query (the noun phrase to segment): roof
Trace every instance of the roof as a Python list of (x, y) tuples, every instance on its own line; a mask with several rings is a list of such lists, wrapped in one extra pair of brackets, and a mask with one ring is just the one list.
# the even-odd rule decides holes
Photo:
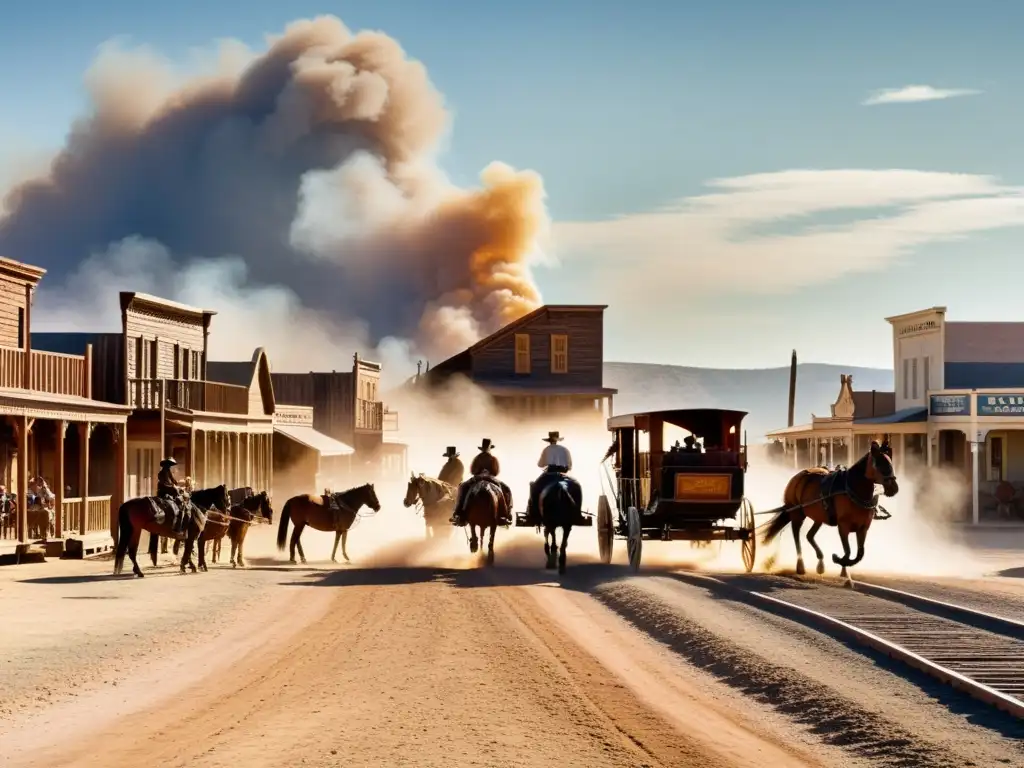
[(890, 424), (923, 422), (927, 421), (927, 407), (915, 406), (913, 407), (905, 408), (890, 414), (876, 417), (855, 420), (857, 424)]
[(274, 424), (274, 431), (287, 437), (318, 452), (322, 456), (332, 456), (351, 455), (355, 452), (352, 447), (333, 438), (317, 431), (313, 427), (300, 425), (286, 425)]
[(0, 256), (0, 272), (6, 273), (36, 285), (46, 273), (45, 269), (22, 262)]
[(731, 423), (738, 426), (748, 414), (744, 411), (704, 408), (702, 409), (684, 409), (643, 412), (614, 416), (608, 419), (608, 429), (636, 428), (640, 421), (640, 428), (643, 429), (642, 422), (645, 417), (652, 417), (687, 430), (699, 436), (716, 433), (723, 423)]
[(123, 310), (136, 303), (145, 304), (160, 310), (175, 312), (200, 319), (218, 314), (214, 311), (190, 306), (152, 295), (140, 292), (121, 291), (120, 296), (121, 309)]
[(812, 424), (804, 424), (778, 429), (767, 433), (766, 437), (770, 438), (777, 437), (783, 437), (792, 434), (798, 434), (806, 432), (811, 432), (815, 431), (815, 426)]
[(933, 307), (887, 317), (884, 319), (890, 323), (906, 320), (916, 317), (936, 313), (945, 314), (948, 309), (944, 306), (933, 306)]
[(608, 305), (543, 305), (516, 320), (511, 322), (464, 350), (446, 359), (423, 374), (425, 378), (437, 371), (444, 373), (448, 367), (456, 367), (458, 362), (475, 352), (490, 345), (499, 339), (513, 332), (546, 313), (553, 312), (586, 311), (598, 312), (606, 310)]
[(896, 397), (894, 392), (869, 390), (852, 391), (854, 403), (854, 419), (860, 421), (864, 418), (873, 418), (891, 415), (895, 410)]
[(527, 396), (531, 395), (544, 396), (571, 396), (575, 395), (584, 396), (604, 396), (618, 394), (618, 389), (596, 386), (562, 384), (546, 386), (525, 381), (520, 384), (505, 382), (491, 383), (484, 381), (475, 381), (474, 384), (489, 394), (499, 396), (507, 395), (512, 396)]
[(262, 394), (265, 414), (274, 414), (275, 404), (273, 386), (269, 362), (264, 347), (257, 347), (249, 361), (208, 361), (206, 376), (208, 381), (234, 385), (251, 388), (258, 374)]

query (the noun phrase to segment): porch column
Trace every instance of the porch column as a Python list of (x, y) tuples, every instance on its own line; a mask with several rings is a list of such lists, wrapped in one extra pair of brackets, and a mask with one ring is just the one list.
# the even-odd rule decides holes
[(794, 469), (800, 470), (799, 453), (799, 438), (795, 438), (793, 441), (793, 463)]
[(119, 533), (119, 521), (118, 517), (119, 509), (126, 499), (127, 439), (127, 424), (111, 426), (114, 444), (115, 462), (115, 474), (114, 493), (112, 498), (110, 526), (111, 536), (116, 545)]
[(203, 487), (198, 484), (198, 480), (195, 469), (195, 445), (196, 431), (194, 427), (190, 425), (188, 450), (186, 460), (186, 475), (191, 477), (196, 488)]
[(254, 488), (254, 476), (253, 453), (252, 449), (253, 441), (253, 435), (247, 432), (245, 443), (245, 486)]
[(79, 526), (79, 535), (84, 536), (87, 532), (89, 486), (88, 488), (89, 472), (89, 447), (92, 424), (88, 422), (78, 423), (80, 450), (79, 481), (80, 493), (82, 500), (82, 513)]
[(847, 457), (846, 466), (851, 467), (855, 462), (855, 452), (856, 448), (855, 443), (855, 436), (853, 430), (850, 430), (847, 436)]
[[(16, 417), (14, 424), (18, 442), (18, 462), (17, 493), (18, 497), (16, 530), (18, 542), (27, 543), (28, 532), (27, 521), (27, 502), (29, 478), (28, 460), (29, 446), (29, 433), (32, 427), (33, 421), (26, 416)], [(26, 370), (29, 366), (26, 359)], [(29, 334), (25, 332), (26, 339)]]
[(834, 445), (835, 437), (828, 437), (828, 463), (830, 467), (834, 467)]
[(65, 436), (68, 422), (59, 419), (55, 424), (56, 456), (56, 463), (54, 475), (54, 483), (55, 509), (54, 513), (55, 523), (55, 537), (60, 541), (63, 537), (63, 506), (65, 495)]
[(234, 487), (242, 487), (245, 483), (241, 481), (241, 434), (237, 432), (233, 433), (234, 453), (234, 474), (233, 483)]
[(203, 462), (202, 471), (202, 482), (201, 487), (205, 488), (209, 487), (209, 434), (207, 429), (202, 430), (203, 438), (203, 447), (202, 458)]
[(980, 517), (979, 482), (979, 454), (980, 450), (979, 441), (968, 438), (971, 452), (972, 476), (972, 521), (973, 525), (978, 525)]
[(905, 434), (901, 433), (897, 437), (895, 449), (895, 455), (898, 460), (896, 463), (896, 471), (902, 473), (905, 468), (905, 462), (906, 438)]

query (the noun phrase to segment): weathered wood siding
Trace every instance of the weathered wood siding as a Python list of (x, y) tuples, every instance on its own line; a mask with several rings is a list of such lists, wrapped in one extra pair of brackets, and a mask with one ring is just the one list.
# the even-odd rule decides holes
[(200, 320), (192, 321), (151, 311), (131, 308), (125, 312), (125, 335), (127, 339), (126, 361), (128, 378), (203, 379), (202, 371), (194, 371), (195, 361), (201, 359), (204, 341), (203, 325)]
[(348, 445), (353, 446), (354, 418), (354, 403), (353, 374), (342, 372), (320, 373), (312, 372), (308, 373), (271, 373), (276, 403), (307, 406), (314, 408), (313, 428)]
[(32, 334), (32, 345), (34, 350), (58, 353), (69, 355), (84, 355), (88, 344), (93, 344), (91, 371), (93, 399), (113, 403), (124, 403), (124, 347), (122, 333), (41, 332)]
[(24, 321), (24, 316), (26, 305), (26, 282), (7, 275), (0, 274), (0, 346), (15, 347), (20, 347), (23, 341), (19, 334), (19, 329)]
[[(476, 351), (473, 356), (472, 377), (479, 382), (512, 381), (525, 385), (549, 386), (553, 385), (602, 387), (603, 373), (603, 310), (570, 310), (547, 311), (531, 321), (504, 334), (482, 349)], [(552, 373), (551, 335), (564, 335), (568, 337), (568, 373)], [(515, 374), (515, 338), (517, 334), (527, 334), (530, 339), (531, 370), (529, 374)]]

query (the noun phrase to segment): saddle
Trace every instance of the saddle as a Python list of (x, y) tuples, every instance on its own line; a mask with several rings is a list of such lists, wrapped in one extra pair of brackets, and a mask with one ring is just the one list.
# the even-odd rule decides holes
[(878, 496), (874, 495), (870, 500), (863, 500), (849, 488), (848, 468), (840, 468), (826, 474), (822, 479), (820, 486), (821, 502), (827, 516), (827, 523), (831, 526), (837, 525), (837, 513), (834, 500), (836, 496), (847, 495), (853, 503), (866, 509), (877, 510), (878, 506)]
[(154, 521), (159, 525), (169, 524), (176, 533), (184, 530), (188, 521), (192, 517), (191, 504), (179, 504), (168, 497), (153, 496), (148, 498), (154, 511)]

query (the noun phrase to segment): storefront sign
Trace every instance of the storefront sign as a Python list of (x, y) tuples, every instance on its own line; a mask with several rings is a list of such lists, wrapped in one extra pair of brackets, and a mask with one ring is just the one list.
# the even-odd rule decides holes
[(927, 320), (898, 327), (897, 332), (897, 336), (902, 337), (939, 330), (940, 326), (939, 322), (935, 320)]
[(1024, 417), (1024, 394), (1006, 394), (986, 395), (978, 394), (977, 398), (978, 404), (977, 416), (1011, 416)]
[(929, 411), (929, 415), (934, 416), (970, 416), (971, 410), (970, 395), (932, 395), (930, 398)]

